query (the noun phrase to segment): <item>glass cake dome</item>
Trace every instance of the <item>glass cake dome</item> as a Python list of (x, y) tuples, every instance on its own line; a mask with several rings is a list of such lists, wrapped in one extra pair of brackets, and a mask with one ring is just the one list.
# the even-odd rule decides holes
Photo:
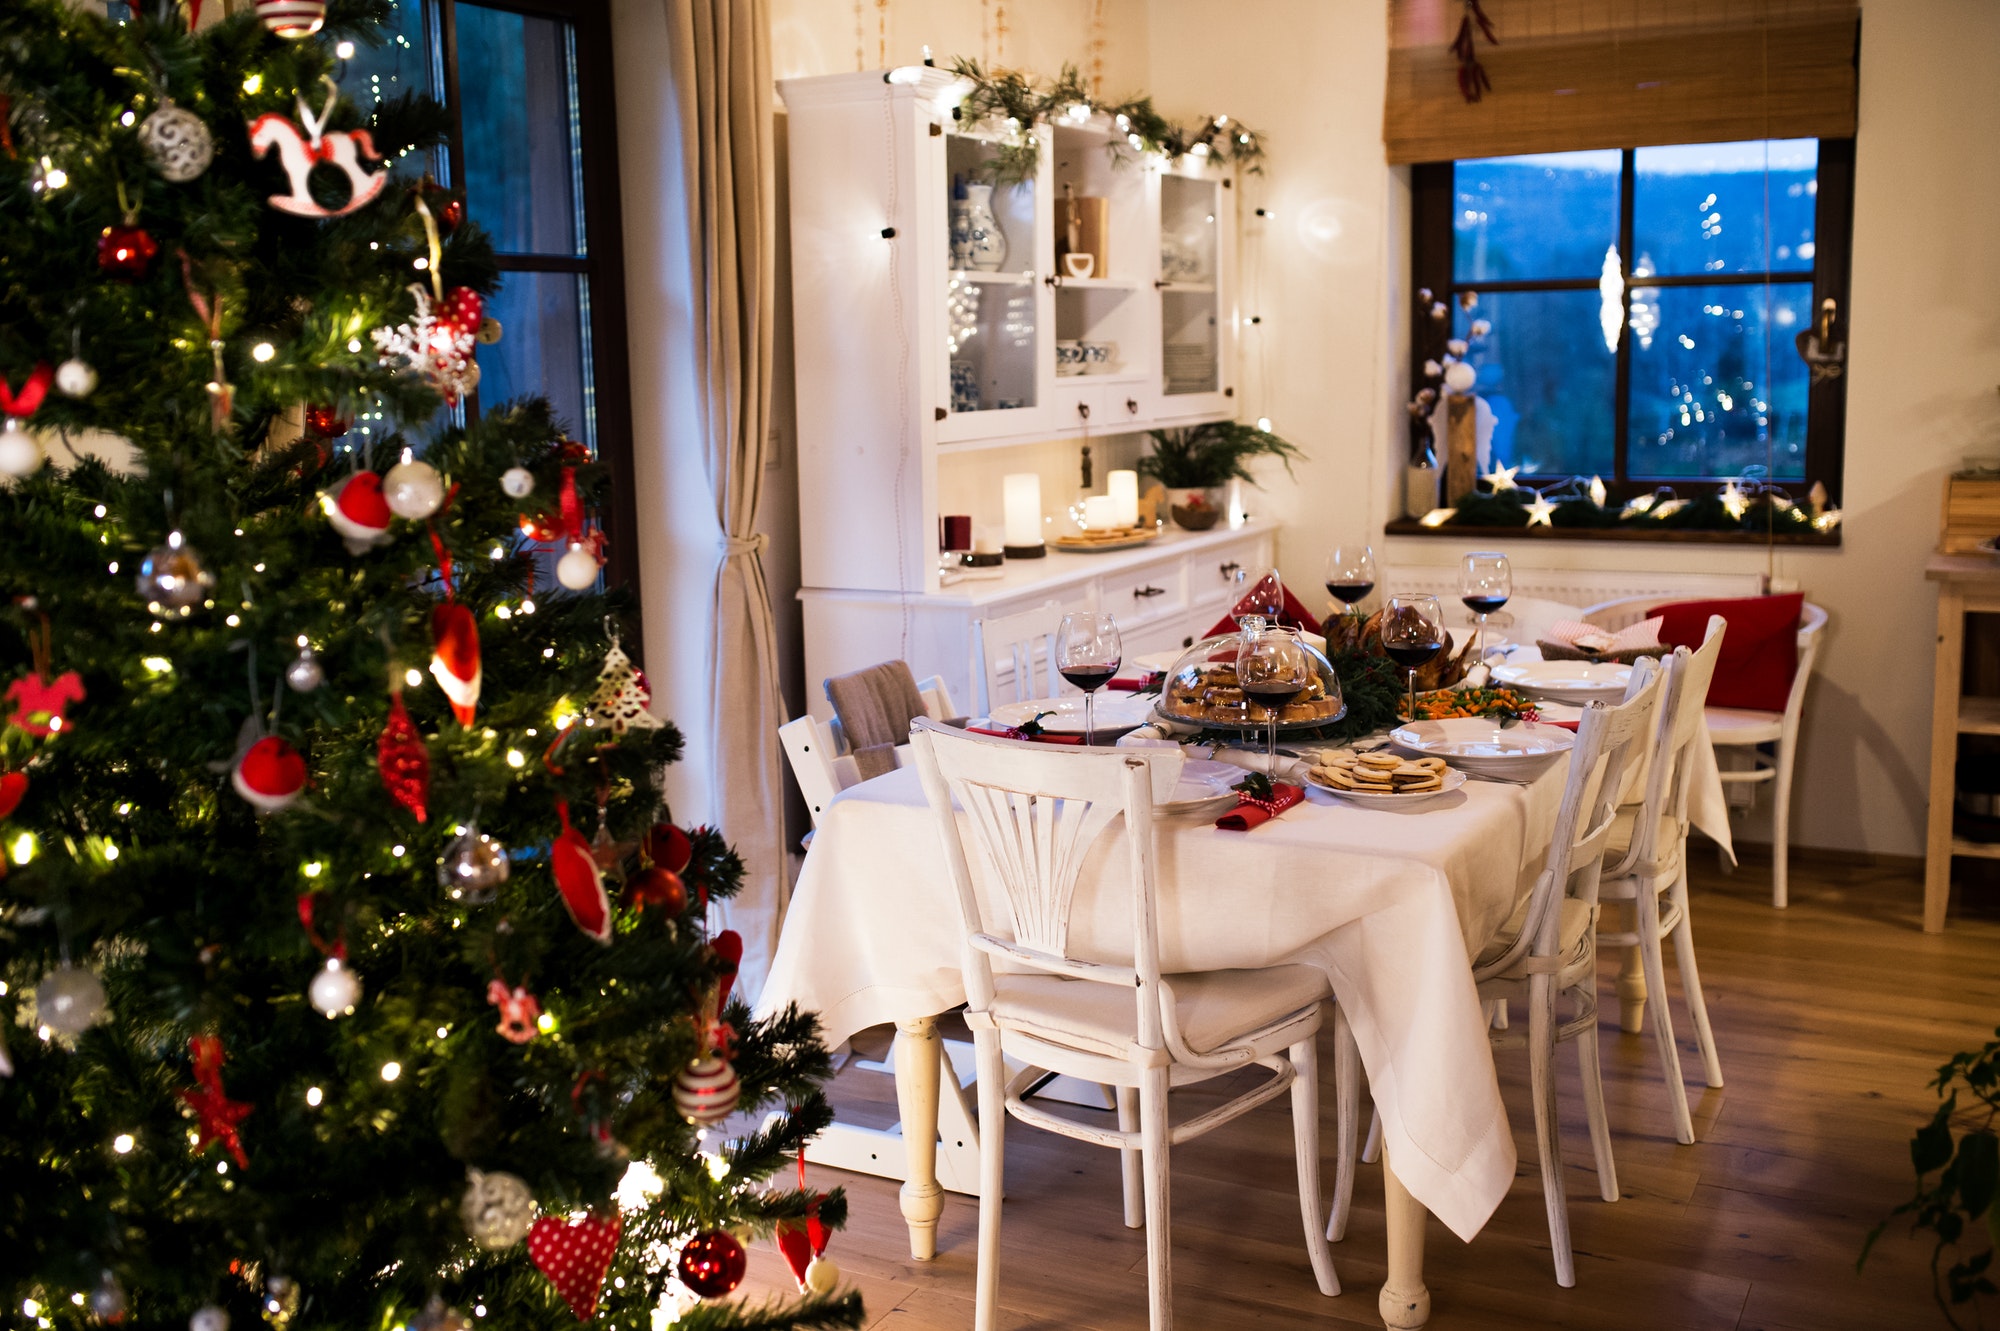
[(1250, 634), (1289, 634), (1306, 657), (1314, 676), (1302, 694), (1279, 709), (1277, 720), (1279, 732), (1306, 730), (1327, 725), (1344, 717), (1346, 709), (1339, 680), (1326, 656), (1287, 627), (1265, 627), (1254, 617), (1246, 619), (1243, 631), (1206, 638), (1181, 654), (1163, 683), (1156, 711), (1162, 719), (1181, 724), (1223, 729), (1262, 730), (1270, 723), (1271, 709), (1244, 694), (1236, 667)]

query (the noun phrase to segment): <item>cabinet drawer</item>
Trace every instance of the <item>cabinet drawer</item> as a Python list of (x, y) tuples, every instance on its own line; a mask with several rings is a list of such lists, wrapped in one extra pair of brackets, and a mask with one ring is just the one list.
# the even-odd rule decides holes
[(1180, 566), (1173, 564), (1104, 579), (1101, 585), (1100, 602), (1102, 608), (1117, 617), (1120, 623), (1146, 623), (1171, 615), (1180, 615), (1185, 608), (1184, 581)]

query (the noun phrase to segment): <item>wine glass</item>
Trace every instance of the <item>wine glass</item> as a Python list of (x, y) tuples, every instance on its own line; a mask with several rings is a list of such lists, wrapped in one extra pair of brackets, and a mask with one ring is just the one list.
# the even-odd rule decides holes
[(1075, 612), (1064, 616), (1059, 628), (1056, 646), (1058, 671), (1066, 681), (1083, 691), (1085, 696), (1085, 745), (1092, 744), (1094, 734), (1094, 694), (1115, 675), (1122, 661), (1122, 641), (1113, 615), (1109, 613)]
[(1378, 578), (1371, 545), (1365, 544), (1341, 544), (1332, 550), (1326, 560), (1324, 578), (1328, 593), (1343, 604), (1350, 612), (1358, 616), (1357, 604), (1370, 594)]
[(1503, 607), (1511, 595), (1511, 567), (1507, 556), (1497, 552), (1472, 552), (1463, 556), (1460, 581), (1462, 602), (1476, 615), (1479, 627), (1474, 660), (1483, 660), (1484, 638), (1488, 614)]
[[(1246, 621), (1252, 617), (1261, 618), (1268, 625), (1276, 625), (1283, 610), (1282, 580), (1274, 567), (1268, 570), (1242, 592), (1232, 609), (1231, 615), (1240, 629), (1246, 627)], [(1247, 570), (1239, 568), (1235, 574), (1235, 582), (1240, 589), (1247, 581)]]
[(1282, 628), (1267, 625), (1261, 616), (1245, 616), (1242, 622), (1243, 640), (1237, 663), (1238, 682), (1247, 703), (1260, 704), (1268, 710), (1268, 748), (1271, 778), (1278, 778), (1277, 726), (1281, 709), (1304, 694), (1314, 678), (1308, 657), (1297, 639)]
[(1436, 596), (1399, 594), (1389, 598), (1382, 615), (1381, 633), (1384, 649), (1392, 660), (1408, 672), (1409, 719), (1415, 720), (1414, 687), (1417, 669), (1443, 648), (1445, 638), (1441, 608)]

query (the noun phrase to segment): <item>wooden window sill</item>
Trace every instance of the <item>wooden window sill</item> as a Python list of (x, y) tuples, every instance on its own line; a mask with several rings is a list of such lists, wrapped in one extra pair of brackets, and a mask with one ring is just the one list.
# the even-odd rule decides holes
[(1596, 528), (1537, 526), (1504, 527), (1457, 525), (1426, 526), (1414, 519), (1402, 518), (1385, 523), (1385, 535), (1452, 539), (1462, 541), (1527, 540), (1637, 542), (1751, 546), (1776, 545), (1838, 548), (1842, 542), (1839, 528), (1829, 533), (1721, 531), (1662, 528)]

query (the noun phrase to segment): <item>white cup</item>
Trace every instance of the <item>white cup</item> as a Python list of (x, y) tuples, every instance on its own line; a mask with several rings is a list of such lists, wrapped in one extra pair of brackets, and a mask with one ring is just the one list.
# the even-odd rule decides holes
[(1094, 271), (1094, 254), (1086, 251), (1070, 251), (1063, 256), (1064, 267), (1071, 278), (1084, 279), (1091, 277)]

